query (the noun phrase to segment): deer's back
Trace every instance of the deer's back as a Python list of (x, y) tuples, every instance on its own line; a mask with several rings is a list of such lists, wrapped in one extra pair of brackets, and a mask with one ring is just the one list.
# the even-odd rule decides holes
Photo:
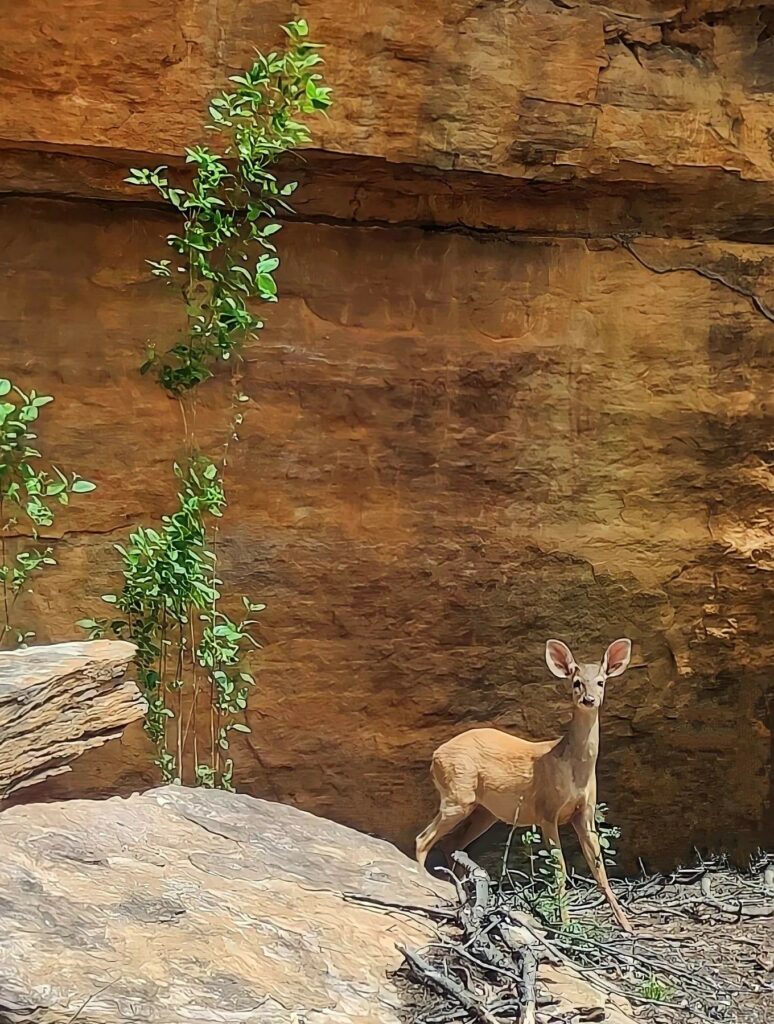
[(534, 798), (535, 764), (556, 746), (558, 740), (532, 742), (494, 728), (477, 728), (458, 735), (438, 748), (433, 756), (433, 774), (441, 791), (456, 788), (485, 807), (503, 821), (513, 822), (516, 815), (525, 825), (532, 822), (536, 811)]

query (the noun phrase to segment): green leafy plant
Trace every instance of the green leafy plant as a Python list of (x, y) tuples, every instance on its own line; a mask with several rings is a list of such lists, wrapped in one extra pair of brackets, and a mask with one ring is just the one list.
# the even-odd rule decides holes
[(529, 862), (529, 870), (530, 878), (534, 881), (536, 874), (535, 866), (536, 868), (537, 851), (540, 846), (541, 840), (541, 833), (536, 825), (524, 830), (521, 835), (521, 843), (527, 854)]
[[(264, 325), (250, 304), (278, 301), (274, 275), (280, 261), (273, 238), (282, 227), (275, 218), (297, 187), (295, 182), (281, 183), (271, 169), (284, 154), (312, 140), (308, 127), (297, 118), (325, 111), (330, 104), (330, 90), (321, 82), (319, 46), (309, 41), (307, 23), (301, 19), (283, 27), (289, 41), (284, 51), (257, 55), (250, 69), (230, 79), (231, 87), (215, 95), (208, 106), (213, 145), (198, 144), (185, 149), (190, 175), (173, 185), (167, 167), (132, 169), (127, 182), (154, 188), (181, 220), (180, 229), (166, 237), (175, 259), (148, 260), (152, 274), (176, 290), (186, 314), (184, 335), (159, 353), (152, 342), (140, 373), (156, 369), (159, 382), (183, 407), (197, 387), (213, 375), (220, 360), (232, 366), (232, 413), (219, 465), (197, 453), (189, 419), (183, 410), (186, 449), (192, 454), (184, 468), (174, 467), (180, 483), (177, 511), (162, 520), (160, 528), (139, 527), (119, 549), (123, 579), (121, 593), (104, 595), (104, 601), (115, 607), (116, 617), (80, 621), (93, 637), (109, 633), (134, 641), (147, 703), (146, 729), (156, 748), (156, 760), (164, 780), (232, 789), (234, 765), (229, 753), (232, 732), (250, 732), (242, 717), (254, 679), (242, 666), (246, 652), (258, 645), (250, 631), (264, 606), (241, 597), (244, 617), (234, 619), (222, 609), (217, 550), (218, 523), (226, 506), (223, 478), (230, 442), (238, 438), (243, 396), (235, 367), (246, 343)], [(199, 715), (209, 716), (207, 749), (200, 749)]]
[(641, 983), (639, 990), (639, 995), (646, 1000), (658, 1002), (667, 1002), (672, 998), (673, 992), (672, 988), (667, 984), (654, 975), (651, 975)]
[(2, 595), (2, 619), (0, 623), (0, 646), (29, 641), (35, 634), (15, 626), (13, 622), (14, 607), (22, 593), (30, 591), (31, 578), (46, 568), (57, 564), (50, 545), (40, 546), (39, 530), (54, 525), (57, 507), (69, 504), (71, 495), (92, 492), (96, 485), (74, 473), (66, 474), (56, 466), (43, 464), (41, 454), (35, 445), (37, 440), (36, 423), (43, 408), (54, 400), (51, 396), (37, 394), (34, 390), (27, 394), (7, 379), (0, 377), (0, 591)]
[(139, 186), (151, 186), (180, 214), (181, 229), (166, 238), (176, 258), (147, 261), (153, 274), (171, 285), (179, 282), (187, 317), (186, 335), (161, 354), (151, 344), (142, 372), (157, 368), (162, 385), (173, 394), (182, 394), (211, 376), (217, 360), (229, 360), (264, 324), (248, 305), (254, 296), (265, 302), (277, 302), (275, 274), (280, 261), (272, 239), (282, 227), (275, 219), (279, 208), (291, 209), (287, 201), (298, 185), (294, 182), (281, 183), (270, 169), (286, 153), (311, 141), (308, 126), (297, 118), (325, 111), (330, 106), (330, 90), (322, 83), (320, 47), (309, 41), (307, 21), (297, 20), (283, 27), (289, 41), (285, 52), (259, 53), (250, 69), (229, 78), (233, 86), (210, 99), (208, 128), (220, 146), (195, 145), (186, 149), (186, 160), (194, 172), (189, 188), (171, 184), (167, 167), (133, 169), (126, 182)]
[[(524, 888), (522, 894), (535, 913), (548, 924), (560, 925), (568, 897), (559, 880), (559, 851), (552, 846), (544, 847), (539, 827), (533, 826), (522, 831), (521, 842), (528, 859), (528, 883)], [(616, 851), (612, 843), (621, 836), (621, 830), (617, 827), (606, 823), (607, 805), (599, 804), (596, 808), (596, 821), (601, 850), (607, 865), (614, 866)], [(590, 922), (566, 922), (561, 925), (563, 931), (576, 931), (580, 934), (588, 934), (595, 926)]]
[(533, 825), (522, 834), (521, 841), (528, 854), (531, 885), (525, 892), (528, 901), (537, 915), (546, 922), (556, 924), (561, 923), (567, 900), (566, 890), (560, 883), (560, 866), (561, 852), (552, 845), (547, 848), (543, 846), (541, 832), (537, 826)]
[[(165, 782), (193, 782), (210, 787), (232, 788), (233, 760), (228, 756), (230, 732), (250, 730), (238, 717), (244, 714), (254, 677), (239, 666), (248, 647), (260, 647), (250, 631), (257, 621), (249, 617), (265, 607), (242, 598), (245, 617), (235, 621), (221, 609), (220, 581), (213, 549), (212, 523), (221, 517), (227, 504), (215, 464), (201, 457), (184, 469), (174, 466), (179, 481), (178, 508), (172, 515), (162, 517), (160, 528), (141, 527), (132, 532), (126, 545), (115, 545), (122, 561), (123, 587), (120, 593), (103, 595), (103, 600), (117, 610), (114, 618), (80, 620), (78, 624), (95, 638), (109, 633), (136, 643), (140, 680), (148, 706), (145, 728), (156, 749), (156, 760)], [(198, 714), (202, 713), (202, 696), (207, 696), (210, 742), (206, 761), (199, 748)]]
[(606, 804), (602, 803), (596, 805), (595, 814), (595, 820), (600, 846), (605, 864), (610, 867), (615, 867), (617, 852), (613, 844), (622, 836), (620, 827), (606, 823), (608, 808)]

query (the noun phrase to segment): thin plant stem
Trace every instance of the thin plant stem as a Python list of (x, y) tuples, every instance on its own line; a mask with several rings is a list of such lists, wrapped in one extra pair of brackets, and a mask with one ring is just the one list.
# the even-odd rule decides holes
[(7, 554), (5, 528), (6, 530), (4, 507), (4, 498), (0, 498), (0, 556), (2, 560), (2, 566), (4, 570), (3, 577), (3, 596), (4, 618), (2, 635), (0, 635), (0, 644), (4, 641), (7, 634), (11, 630), (10, 621), (10, 613), (8, 597), (8, 574), (10, 570), (7, 561)]
[(182, 727), (184, 692), (183, 680), (184, 670), (184, 637), (182, 624), (178, 624), (177, 655), (175, 670), (175, 684), (178, 690), (177, 738), (178, 776), (181, 784), (185, 785), (185, 772), (184, 753), (182, 737)]

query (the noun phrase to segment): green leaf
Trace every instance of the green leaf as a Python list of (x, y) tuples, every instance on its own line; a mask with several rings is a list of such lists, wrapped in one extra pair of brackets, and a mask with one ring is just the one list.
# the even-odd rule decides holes
[(87, 493), (95, 490), (97, 486), (93, 483), (84, 479), (78, 479), (72, 484), (71, 491), (75, 493)]
[(230, 727), (232, 731), (250, 734), (251, 730), (247, 725), (240, 723), (233, 723)]
[(277, 294), (277, 286), (275, 281), (269, 274), (259, 273), (257, 276), (257, 284), (262, 297), (275, 297)]
[(117, 596), (112, 594), (106, 594), (101, 596), (101, 600), (106, 603), (113, 604), (117, 604)]
[(12, 386), (11, 381), (5, 378), (0, 378), (0, 396), (8, 394), (11, 390)]

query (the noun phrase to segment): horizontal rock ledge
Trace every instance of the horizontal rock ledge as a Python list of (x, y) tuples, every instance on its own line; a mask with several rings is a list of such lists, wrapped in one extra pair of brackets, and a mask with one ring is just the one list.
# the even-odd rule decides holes
[[(572, 237), (603, 237), (623, 233), (692, 238), (716, 237), (739, 242), (767, 242), (774, 213), (774, 195), (769, 181), (749, 181), (719, 168), (703, 173), (700, 179), (678, 167), (643, 180), (641, 166), (621, 164), (614, 178), (598, 181), (592, 176), (525, 178), (474, 170), (441, 170), (430, 165), (397, 163), (375, 156), (355, 156), (309, 149), (282, 162), (278, 173), (302, 185), (293, 204), (299, 221), (327, 218), (336, 223), (403, 226), (424, 229), (568, 235)], [(0, 197), (6, 201), (28, 198), (69, 201), (127, 202), (138, 208), (172, 212), (152, 189), (134, 187), (125, 182), (129, 167), (169, 165), (178, 183), (184, 183), (191, 170), (179, 154), (130, 152), (84, 147), (51, 146), (39, 148), (0, 141)]]
[(135, 653), (135, 645), (122, 641), (99, 640), (56, 644), (0, 653), (0, 799), (53, 775), (68, 771), (72, 762), (85, 751), (119, 736), (126, 726), (144, 715), (145, 701), (127, 672)]

